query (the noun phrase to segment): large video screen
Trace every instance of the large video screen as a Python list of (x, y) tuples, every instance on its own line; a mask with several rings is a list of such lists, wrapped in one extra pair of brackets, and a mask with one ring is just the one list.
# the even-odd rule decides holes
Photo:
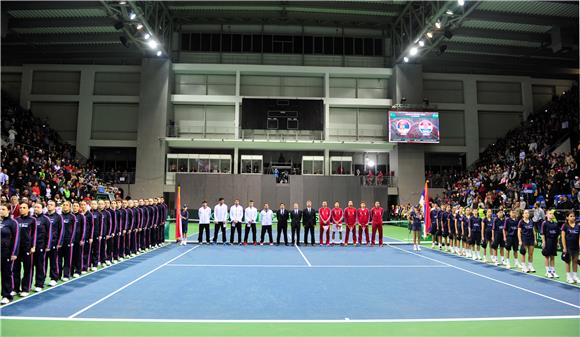
[(440, 139), (439, 130), (439, 112), (425, 112), (403, 111), (389, 111), (389, 117), (388, 121), (389, 125), (389, 142), (416, 143), (439, 143)]

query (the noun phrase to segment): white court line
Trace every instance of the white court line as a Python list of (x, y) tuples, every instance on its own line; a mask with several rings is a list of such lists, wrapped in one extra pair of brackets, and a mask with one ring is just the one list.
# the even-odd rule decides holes
[(168, 264), (164, 267), (184, 267), (203, 268), (207, 267), (212, 268), (212, 267), (245, 268), (449, 268), (449, 266), (441, 265), (442, 264), (434, 265), (318, 265), (314, 266), (306, 265), (261, 265), (249, 264), (245, 265), (225, 264)]
[(115, 264), (107, 265), (105, 264), (102, 268), (95, 271), (85, 272), (87, 273), (83, 274), (76, 278), (72, 278), (68, 281), (64, 281), (58, 284), (53, 287), (51, 287), (44, 289), (40, 292), (35, 292), (26, 297), (20, 298), (7, 304), (1, 306), (0, 309), (2, 309), (35, 296), (45, 293), (49, 291), (83, 278), (88, 276), (93, 275), (103, 270), (105, 270), (114, 266), (122, 264), (127, 261), (134, 259), (138, 257), (143, 256), (156, 250), (170, 245), (170, 243), (165, 243), (158, 247), (150, 249), (149, 251), (142, 252), (132, 257), (127, 257), (122, 261)]
[(185, 255), (195, 249), (201, 246), (197, 245), (191, 248), (183, 253), (173, 258), (161, 265), (155, 268), (132, 281), (128, 283), (122, 287), (110, 293), (104, 297), (98, 300), (78, 311), (67, 317), (69, 318), (73, 318), (93, 307), (98, 304), (114, 295), (135, 283), (172, 262)]
[(121, 318), (69, 318), (47, 317), (2, 316), (0, 320), (27, 320), (50, 321), (58, 321), (99, 322), (125, 322), (148, 323), (338, 323), (342, 324), (357, 323), (389, 323), (430, 322), (458, 322), (481, 321), (500, 321), (523, 320), (548, 320), (571, 319), (580, 319), (580, 315), (562, 315), (558, 316), (520, 316), (508, 317), (504, 316), (498, 317), (451, 318), (447, 318), (389, 319), (316, 319), (310, 320), (298, 319), (294, 320), (266, 319), (250, 319), (246, 320), (236, 319), (172, 319), (143, 319)]
[(446, 265), (452, 268), (466, 272), (492, 281), (512, 287), (535, 295), (570, 306), (575, 308), (580, 309), (580, 306), (561, 300), (555, 298), (544, 294), (539, 293), (529, 289), (525, 288), (506, 282), (481, 274), (447, 263), (442, 261), (419, 254), (399, 248), (400, 247), (391, 246), (392, 248), (397, 249), (416, 256)]
[(310, 262), (306, 257), (301, 250), (299, 246), (295, 245), (295, 246), (306, 263), (307, 263), (308, 267), (312, 267), (312, 266)]

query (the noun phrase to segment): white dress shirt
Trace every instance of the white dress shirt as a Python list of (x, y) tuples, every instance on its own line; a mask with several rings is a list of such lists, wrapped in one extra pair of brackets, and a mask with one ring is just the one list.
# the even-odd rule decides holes
[(236, 222), (241, 222), (244, 214), (244, 210), (242, 206), (240, 205), (233, 205), (230, 209), (230, 220), (231, 222), (238, 221)]
[(228, 208), (226, 204), (217, 204), (214, 208), (214, 221), (217, 222), (227, 222)]
[(199, 223), (202, 224), (208, 224), (210, 223), (211, 213), (211, 208), (207, 207), (200, 207), (198, 211)]
[(245, 222), (249, 224), (252, 223), (256, 223), (257, 213), (257, 209), (254, 207), (247, 207), (245, 210)]
[(272, 210), (268, 209), (266, 212), (266, 210), (262, 210), (260, 213), (260, 218), (262, 226), (271, 226), (272, 224), (273, 213)]

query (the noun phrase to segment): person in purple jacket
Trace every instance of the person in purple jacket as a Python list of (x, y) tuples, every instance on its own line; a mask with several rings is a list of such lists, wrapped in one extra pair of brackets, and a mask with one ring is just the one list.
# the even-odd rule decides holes
[(73, 278), (78, 278), (82, 274), (83, 264), (84, 237), (86, 230), (86, 217), (81, 211), (80, 203), (75, 201), (72, 205), (74, 214), (76, 219), (76, 226), (75, 231), (72, 238), (73, 243), (72, 266), (71, 264), (72, 274)]
[(19, 226), (20, 242), (18, 253), (18, 257), (13, 268), (14, 281), (13, 294), (18, 293), (22, 297), (28, 296), (32, 284), (33, 270), (34, 254), (36, 250), (36, 220), (32, 217), (29, 216), (29, 208), (27, 202), (21, 203), (19, 208), (20, 216), (15, 219)]
[(3, 305), (8, 303), (12, 300), (13, 284), (14, 282), (13, 267), (18, 255), (20, 239), (18, 223), (13, 219), (11, 218), (8, 206), (9, 205), (3, 204), (0, 207), (0, 212), (1, 222), (0, 227), (1, 249), (1, 275), (2, 283), (1, 296), (2, 298), (0, 302)]
[(35, 285), (34, 292), (40, 292), (44, 286), (46, 276), (46, 261), (47, 255), (51, 248), (52, 235), (52, 231), (50, 219), (45, 215), (43, 213), (43, 204), (39, 202), (34, 204), (34, 218), (36, 219), (37, 227), (37, 251), (35, 255), (34, 265), (35, 273)]
[(62, 271), (62, 266), (59, 262), (61, 261), (60, 258), (64, 235), (62, 216), (56, 212), (56, 203), (52, 200), (47, 201), (47, 207), (48, 213), (46, 214), (51, 223), (52, 235), (52, 240), (50, 244), (50, 250), (47, 255), (47, 260), (45, 263), (50, 266), (50, 271), (49, 275), (51, 280), (49, 283), (50, 287), (55, 286), (61, 277)]

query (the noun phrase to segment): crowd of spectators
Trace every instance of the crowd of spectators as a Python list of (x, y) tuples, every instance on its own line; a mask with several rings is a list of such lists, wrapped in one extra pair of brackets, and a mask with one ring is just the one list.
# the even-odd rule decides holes
[(46, 121), (33, 115), (31, 111), (20, 107), (18, 103), (10, 99), (6, 94), (2, 92), (2, 119), (1, 128), (2, 132), (0, 181), (2, 188), (2, 200), (6, 201), (11, 197), (26, 198), (31, 202), (53, 200), (68, 200), (93, 199), (98, 192), (108, 192), (115, 193), (119, 192), (115, 187), (107, 186), (97, 178), (97, 173), (90, 161), (82, 163), (76, 159), (75, 147), (62, 140), (56, 131), (50, 127)]
[[(580, 204), (580, 174), (578, 166), (580, 150), (577, 143), (578, 131), (578, 87), (576, 83), (572, 88), (550, 102), (543, 111), (532, 115), (518, 127), (510, 131), (503, 137), (486, 149), (472, 168), (464, 172), (454, 172), (448, 178), (444, 194), (435, 201), (472, 207), (499, 208), (531, 208), (537, 201), (541, 208), (578, 209)], [(559, 152), (553, 150), (566, 136), (571, 138), (571, 152)]]

